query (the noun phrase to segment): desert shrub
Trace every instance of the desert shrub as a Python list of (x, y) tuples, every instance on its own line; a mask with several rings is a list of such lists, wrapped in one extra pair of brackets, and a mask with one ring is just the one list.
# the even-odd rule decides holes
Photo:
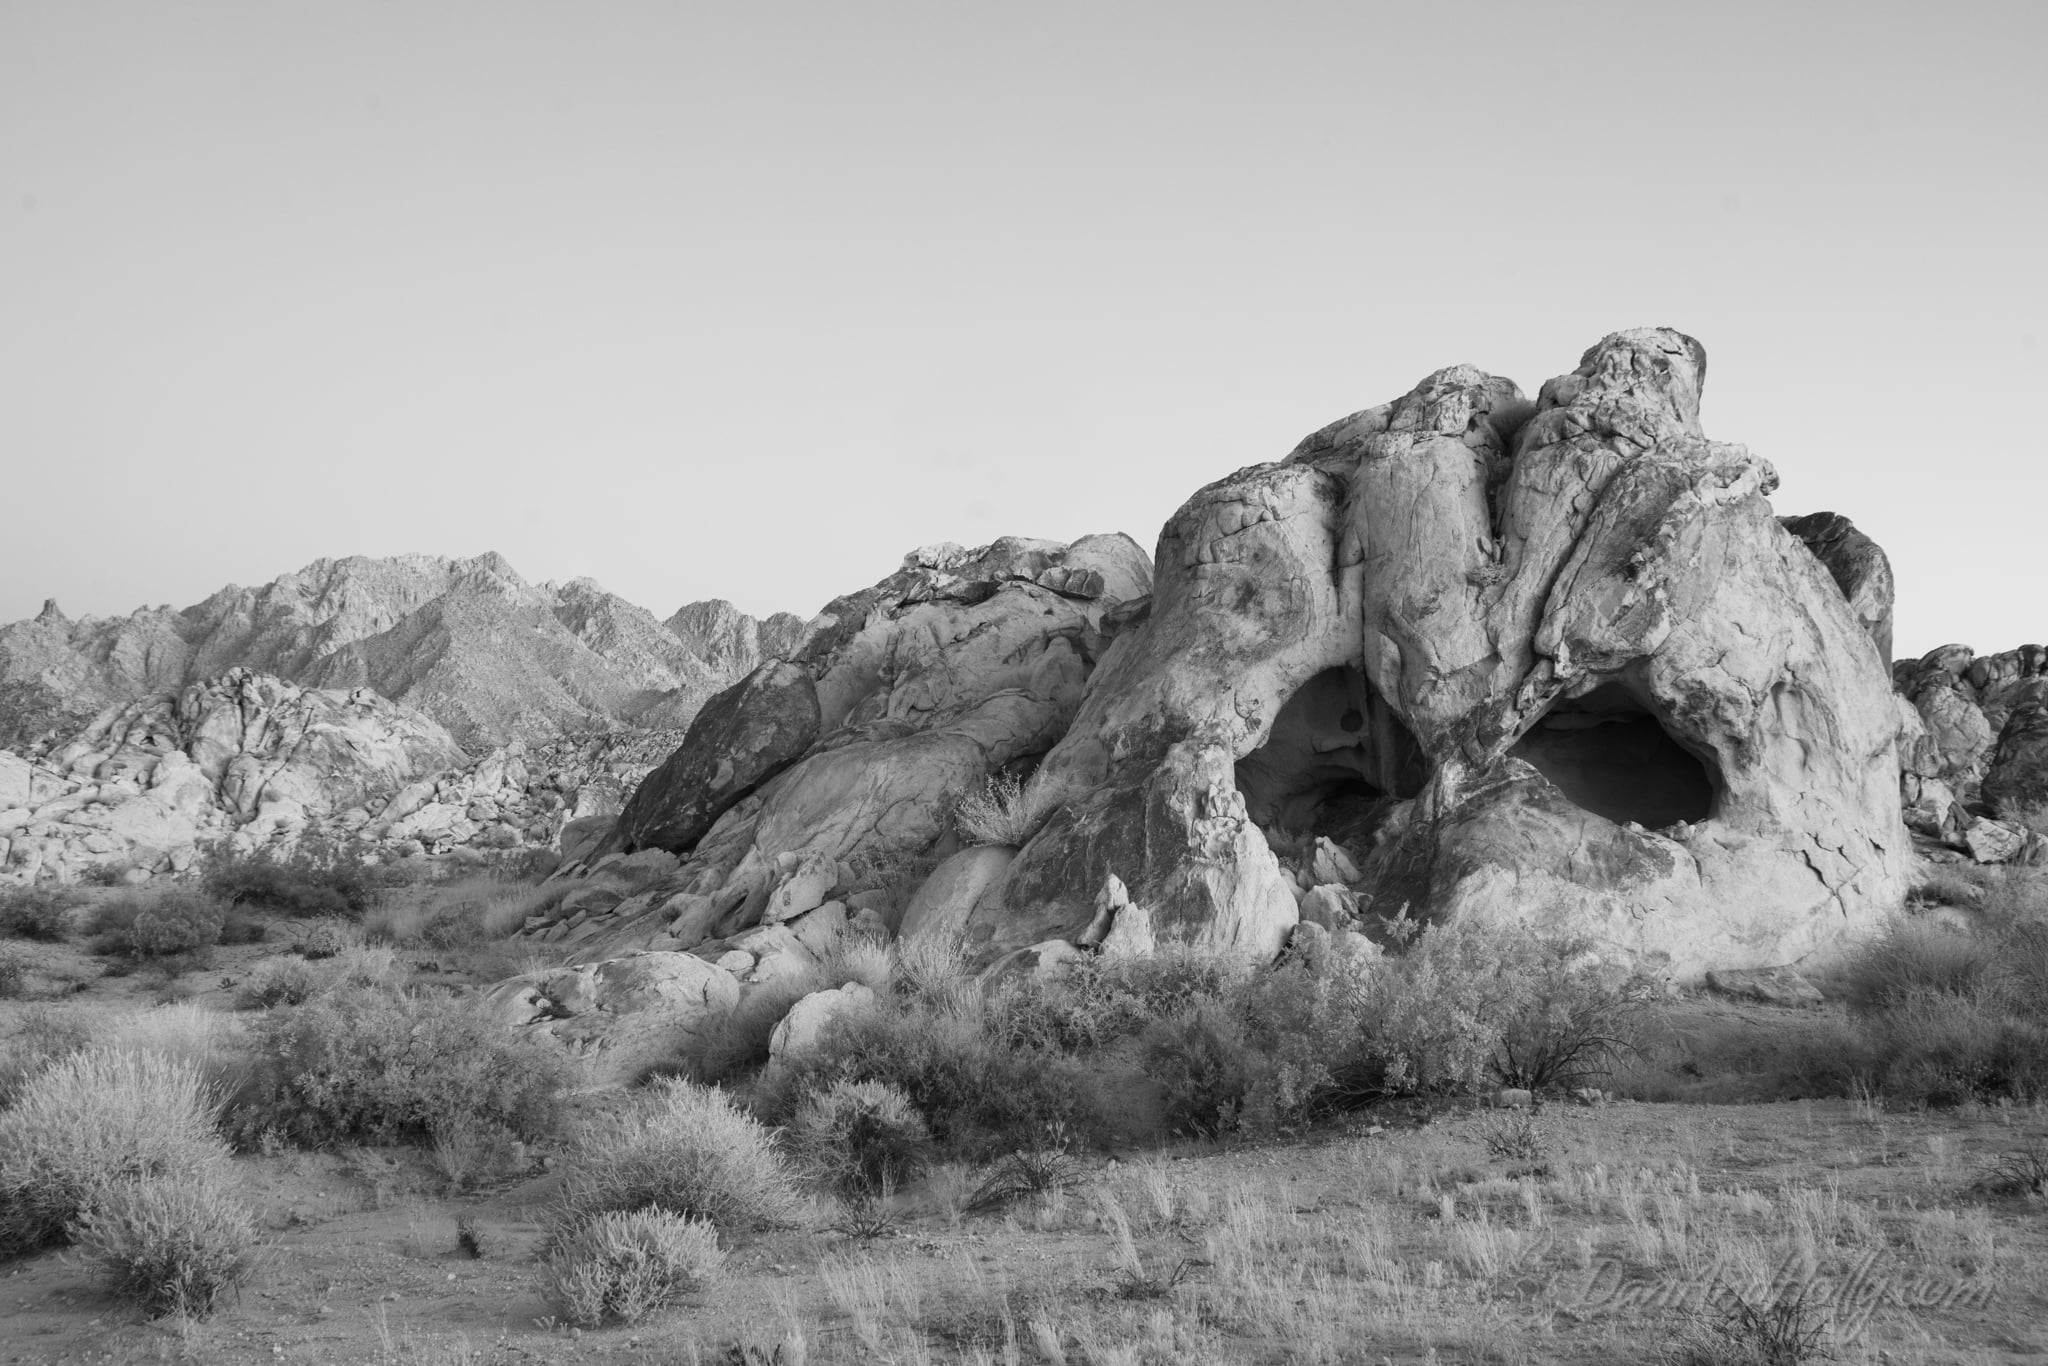
[(236, 1007), (244, 1010), (265, 1009), (278, 1005), (299, 1005), (313, 997), (327, 985), (330, 979), (329, 972), (299, 956), (278, 956), (260, 961), (236, 984)]
[(511, 1034), (469, 1002), (438, 995), (413, 994), (344, 982), (294, 1008), (267, 1012), (250, 1025), (257, 1073), (237, 1103), (236, 1132), (245, 1137), (270, 1129), (309, 1146), (346, 1139), (429, 1140), (449, 1124), (496, 1125), (520, 1137), (539, 1137), (554, 1127), (568, 1063), (534, 1042)]
[(192, 1002), (165, 1004), (114, 1018), (102, 1032), (99, 1043), (130, 1054), (156, 1056), (184, 1064), (197, 1070), (212, 1096), (233, 1096), (247, 1082), (251, 1066), (245, 1033), (240, 1021)]
[(223, 907), (205, 893), (186, 887), (165, 887), (136, 891), (108, 898), (95, 907), (88, 924), (96, 952), (125, 953), (140, 957), (168, 957), (204, 951), (220, 941), (226, 917)]
[(308, 835), (286, 852), (271, 848), (243, 852), (224, 841), (203, 852), (200, 863), (202, 885), (208, 894), (228, 906), (294, 916), (333, 915), (359, 916), (374, 904), (381, 889), (380, 874), (357, 847)]
[(1966, 931), (1927, 918), (1903, 918), (1893, 921), (1881, 934), (1861, 946), (1846, 963), (1840, 988), (1847, 1002), (1862, 1011), (1880, 1010), (1929, 994), (1974, 998), (1991, 989), (1997, 972), (1995, 944)]
[(1977, 905), (1986, 923), (1995, 934), (2023, 926), (2048, 924), (2048, 867), (2028, 867), (2009, 864), (1979, 871), (1986, 874), (1984, 895)]
[(731, 1079), (768, 1063), (772, 1032), (801, 998), (831, 985), (814, 968), (754, 985), (742, 995), (736, 1007), (719, 1018), (693, 1048), (687, 1067), (692, 1079), (709, 1084)]
[(1391, 1095), (1471, 1090), (1486, 1080), (1530, 1087), (1565, 1086), (1604, 1072), (1630, 1046), (1640, 1005), (1630, 991), (1571, 942), (1545, 942), (1523, 932), (1473, 925), (1432, 927), (1394, 957), (1354, 937), (1335, 936), (1317, 925), (1301, 925), (1280, 961), (1254, 971), (1199, 953), (1155, 966), (1154, 992), (1133, 1007), (1117, 1007), (1113, 990), (1086, 997), (1103, 1010), (1151, 1007), (1160, 1012), (1141, 1037), (1149, 1076), (1164, 1088), (1169, 1117), (1176, 1127), (1208, 1133), (1241, 1126), (1262, 1132), (1297, 1125), (1323, 1113)]
[(583, 1136), (553, 1221), (552, 1246), (558, 1246), (589, 1219), (610, 1212), (660, 1211), (687, 1219), (704, 1219), (724, 1228), (779, 1227), (795, 1224), (803, 1211), (793, 1171), (767, 1129), (720, 1090), (670, 1078), (650, 1085), (633, 1110), (596, 1122)]
[(217, 1173), (156, 1173), (117, 1183), (100, 1193), (69, 1229), (69, 1237), (112, 1279), (117, 1293), (156, 1316), (206, 1317), (224, 1293), (241, 1282), (253, 1267), (258, 1237), (252, 1217)]
[(214, 1124), (217, 1100), (198, 1069), (184, 1060), (112, 1047), (94, 1047), (53, 1062), (28, 1080), (11, 1108), (0, 1112), (0, 1257), (30, 1252), (60, 1240), (70, 1223), (98, 1205), (108, 1191), (128, 1180), (174, 1173), (195, 1179), (224, 1171), (230, 1155)]
[(1843, 990), (1864, 1033), (1867, 1081), (1892, 1099), (1940, 1106), (2001, 1097), (2025, 1098), (2048, 1093), (2048, 921), (2008, 909), (1986, 915), (1984, 928), (1974, 933), (1919, 919), (1899, 919), (1853, 955), (1842, 973)]
[(1751, 1301), (1738, 1294), (1717, 1314), (1694, 1313), (1667, 1344), (1660, 1358), (1664, 1366), (1797, 1366), (1836, 1359), (1828, 1344), (1831, 1338), (1827, 1306), (1812, 1302), (1802, 1293)]
[(1022, 781), (1008, 772), (991, 775), (981, 791), (964, 794), (956, 801), (956, 831), (971, 845), (1021, 846), (1029, 841), (1073, 793), (1071, 786), (1041, 773)]
[(305, 928), (300, 940), (291, 947), (308, 961), (333, 958), (349, 949), (364, 947), (365, 939), (364, 932), (358, 924), (342, 918), (326, 918), (315, 920)]
[(1256, 1060), (1240, 1013), (1221, 1003), (1200, 1001), (1148, 1026), (1141, 1038), (1146, 1074), (1161, 1088), (1163, 1114), (1174, 1131), (1206, 1135), (1224, 1132), (1238, 1127), (1246, 1097), (1256, 1077)]
[(32, 1077), (48, 1064), (84, 1049), (92, 1041), (92, 1029), (74, 1013), (37, 1005), (20, 1011), (9, 1020), (7, 1029), (0, 1037), (0, 1109), (10, 1104)]
[(899, 997), (936, 1006), (953, 1007), (980, 996), (980, 989), (968, 967), (964, 945), (957, 936), (932, 935), (897, 941), (891, 945), (890, 990)]
[(70, 933), (76, 912), (86, 899), (77, 889), (57, 885), (15, 887), (0, 892), (0, 935), (29, 939), (56, 941), (64, 939)]
[(785, 1128), (784, 1136), (794, 1160), (832, 1190), (849, 1197), (871, 1196), (914, 1180), (928, 1168), (933, 1148), (928, 1127), (902, 1091), (888, 1084), (841, 1082), (803, 1100)]
[(612, 1211), (595, 1215), (562, 1235), (544, 1259), (541, 1274), (543, 1293), (564, 1322), (583, 1327), (596, 1327), (615, 1319), (632, 1325), (688, 1294), (707, 1288), (719, 1275), (725, 1258), (710, 1224), (662, 1210)]
[(1500, 1025), (1500, 1037), (1488, 1069), (1505, 1086), (1532, 1090), (1568, 1089), (1611, 1076), (1617, 1062), (1637, 1052), (1646, 998), (1573, 942), (1542, 942), (1520, 964), (1517, 998)]
[(129, 938), (134, 952), (141, 957), (163, 957), (208, 948), (220, 942), (225, 915), (218, 905), (202, 895), (181, 890), (154, 896), (137, 914), (130, 925)]
[(921, 999), (881, 998), (875, 1008), (841, 1017), (826, 1028), (816, 1045), (771, 1066), (754, 1082), (754, 1106), (772, 1123), (787, 1123), (806, 1098), (841, 1083), (885, 1083), (901, 1090), (925, 1119), (936, 1142), (950, 1154), (977, 1158), (1001, 1150), (1048, 1121), (1088, 1124), (1094, 1112), (1083, 1068), (1073, 1057), (1012, 1044), (993, 1029), (986, 1005), (975, 995), (944, 1005)]
[(1152, 956), (1095, 957), (1077, 962), (1053, 978), (1008, 984), (991, 1003), (991, 1024), (1010, 1045), (1075, 1052), (1090, 1051), (1144, 1031), (1151, 1023), (1183, 1013), (1199, 1003), (1239, 993), (1253, 974), (1246, 956), (1168, 942)]
[(565, 893), (561, 887), (537, 887), (508, 882), (494, 876), (470, 877), (437, 887), (423, 903), (413, 906), (384, 906), (365, 915), (364, 929), (371, 937), (395, 944), (443, 949), (457, 948), (505, 938), (522, 927), (526, 919), (560, 900)]
[(0, 944), (0, 999), (14, 999), (26, 994), (29, 974), (35, 961), (22, 947), (12, 944)]
[(1997, 818), (2037, 834), (2048, 834), (2048, 801), (2008, 799), (1997, 803)]
[(2048, 1021), (2020, 1016), (1980, 1000), (1931, 993), (1890, 1006), (1866, 1022), (1875, 1056), (1875, 1085), (1893, 1099), (1940, 1106), (2007, 1097), (2023, 1099), (2048, 1093)]

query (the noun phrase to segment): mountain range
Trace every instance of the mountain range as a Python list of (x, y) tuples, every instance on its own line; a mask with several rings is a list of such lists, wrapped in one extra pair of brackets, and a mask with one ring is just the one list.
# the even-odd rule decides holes
[(792, 652), (805, 634), (804, 620), (783, 612), (758, 621), (720, 599), (689, 603), (665, 620), (585, 579), (531, 585), (499, 554), (464, 558), (417, 555), (323, 559), (257, 588), (229, 585), (191, 607), (145, 607), (125, 616), (69, 619), (50, 601), (36, 617), (0, 626), (0, 746), (24, 750), (105, 710), (150, 694), (174, 692), (239, 666), (318, 689), (370, 688), (383, 697), (424, 710), (470, 750), (623, 724), (666, 728), (684, 726), (707, 699), (767, 658)]

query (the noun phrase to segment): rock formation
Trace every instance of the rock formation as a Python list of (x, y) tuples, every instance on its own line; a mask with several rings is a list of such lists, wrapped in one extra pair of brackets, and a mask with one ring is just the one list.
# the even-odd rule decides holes
[(2031, 830), (2048, 806), (2048, 648), (2032, 644), (1981, 657), (1964, 645), (1948, 645), (1893, 666), (1902, 712), (1900, 755), (1906, 821), (1918, 835), (1982, 861), (2048, 863), (2048, 839)]
[(948, 821), (957, 795), (1006, 767), (1061, 797), (1048, 823), (989, 878), (940, 871), (975, 893), (966, 907), (919, 899), (919, 919), (963, 926), (984, 959), (1021, 954), (1041, 964), (1108, 937), (1126, 904), (1153, 929), (1270, 955), (1284, 943), (1312, 895), (1316, 916), (1463, 916), (1542, 926), (1586, 937), (1601, 953), (1677, 977), (1798, 960), (1868, 928), (1903, 897), (1910, 851), (1899, 813), (1898, 711), (1887, 682), (1890, 572), (1877, 548), (1830, 514), (1781, 525), (1767, 501), (1776, 473), (1741, 447), (1708, 440), (1697, 419), (1706, 354), (1681, 333), (1649, 328), (1608, 337), (1531, 402), (1510, 382), (1464, 366), (1437, 372), (1405, 397), (1322, 428), (1282, 461), (1247, 469), (1198, 491), (1161, 532), (1150, 599), (1143, 555), (1117, 538), (920, 552), (877, 587), (834, 603), (790, 668), (761, 670), (702, 712), (678, 752), (639, 788), (593, 860), (654, 846), (685, 856), (676, 873), (612, 923), (586, 922), (610, 947), (719, 948), (761, 920), (797, 855), (837, 865), (826, 894), (854, 909), (875, 864), (913, 870), (959, 847)]
[(0, 746), (21, 749), (54, 733), (73, 731), (105, 709), (244, 668), (318, 689), (365, 689), (425, 711), (467, 746), (483, 750), (518, 738), (531, 742), (620, 723), (684, 727), (701, 702), (759, 664), (762, 652), (789, 653), (802, 638), (803, 623), (783, 613), (760, 624), (720, 602), (694, 604), (676, 613), (673, 627), (583, 578), (564, 585), (528, 585), (500, 555), (465, 559), (412, 556), (323, 560), (257, 589), (230, 587), (187, 609), (147, 608), (122, 618), (70, 621), (51, 603), (34, 619), (0, 627)]
[(495, 850), (553, 845), (566, 822), (580, 818), (610, 826), (623, 796), (681, 737), (681, 731), (613, 732), (528, 744), (517, 740), (473, 760), (433, 718), (367, 690), (304, 690), (279, 678), (238, 669), (214, 679), (109, 708), (82, 728), (23, 754), (0, 749), (0, 881), (67, 880), (100, 869), (134, 878), (189, 867), (196, 845), (229, 838), (242, 847), (291, 847), (309, 835), (351, 844), (384, 859), (462, 849)]

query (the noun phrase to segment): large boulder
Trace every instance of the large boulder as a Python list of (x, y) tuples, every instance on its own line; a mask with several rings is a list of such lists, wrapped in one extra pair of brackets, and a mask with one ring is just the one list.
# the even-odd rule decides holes
[(805, 753), (817, 738), (820, 724), (819, 697), (811, 674), (797, 665), (779, 661), (766, 664), (708, 702), (692, 722), (683, 744), (635, 789), (603, 849), (661, 848), (678, 853), (688, 852), (723, 814)]
[(1982, 784), (1983, 798), (2001, 812), (2013, 815), (2048, 811), (2048, 697), (2039, 697), (2023, 702), (2006, 718)]
[(1891, 664), (1895, 583), (1889, 560), (1880, 546), (1845, 517), (1829, 511), (1781, 519), (1781, 524), (1812, 552), (1839, 586), (1857, 620), (1873, 640), (1887, 669)]
[[(873, 587), (834, 600), (813, 620), (797, 657), (769, 665), (706, 707), (676, 752), (638, 787), (601, 851), (657, 845), (687, 856), (663, 891), (707, 899), (705, 920), (723, 940), (798, 907), (770, 903), (790, 875), (789, 855), (845, 867), (848, 897), (881, 890), (908, 896), (906, 881), (958, 848), (952, 822), (958, 799), (1001, 771), (1026, 769), (1061, 739), (1079, 709), (1089, 675), (1150, 585), (1150, 564), (1137, 544), (1121, 535), (1085, 537), (1071, 544), (1009, 537), (976, 549), (941, 544), (913, 551), (897, 571)], [(640, 925), (613, 927), (607, 942), (654, 944), (667, 930), (651, 912)]]
[(1880, 647), (1831, 572), (1771, 514), (1772, 468), (1740, 447), (1708, 440), (1697, 421), (1705, 351), (1680, 333), (1651, 328), (1609, 336), (1530, 403), (1511, 382), (1462, 366), (1437, 373), (1406, 397), (1318, 431), (1285, 460), (1244, 470), (1195, 494), (1161, 533), (1150, 617), (1121, 637), (1092, 677), (1084, 707), (1043, 770), (1085, 794), (1059, 811), (976, 909), (970, 930), (991, 954), (1081, 932), (1106, 874), (1117, 874), (1166, 929), (1266, 953), (1277, 949), (1299, 914), (1269, 833), (1313, 833), (1353, 847), (1380, 910), (1542, 924), (1673, 976), (1795, 960), (1867, 929), (1902, 900), (1909, 851), (1897, 801), (1896, 719)]

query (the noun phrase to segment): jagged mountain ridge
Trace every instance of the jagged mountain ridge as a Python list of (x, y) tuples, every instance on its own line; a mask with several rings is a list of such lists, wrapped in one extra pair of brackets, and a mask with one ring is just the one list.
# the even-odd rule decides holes
[(0, 626), (0, 744), (25, 745), (144, 695), (176, 690), (240, 666), (316, 688), (365, 688), (425, 711), (471, 749), (616, 724), (682, 726), (705, 700), (759, 663), (763, 647), (788, 648), (804, 634), (802, 620), (786, 612), (759, 622), (722, 601), (689, 604), (665, 622), (589, 579), (531, 585), (499, 554), (464, 558), (417, 555), (323, 559), (259, 587), (229, 586), (186, 608), (146, 607), (124, 616), (70, 620), (52, 602), (35, 618)]

